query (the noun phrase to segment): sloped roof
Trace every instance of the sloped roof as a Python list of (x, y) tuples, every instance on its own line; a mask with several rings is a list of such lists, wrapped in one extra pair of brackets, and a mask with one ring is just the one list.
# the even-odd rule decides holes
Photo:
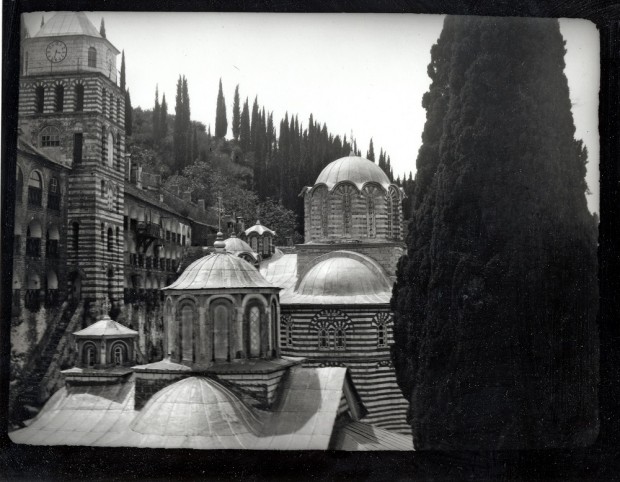
[(78, 331), (73, 333), (74, 336), (83, 337), (121, 337), (138, 336), (138, 332), (128, 328), (105, 315), (102, 319), (84, 329)]
[(85, 35), (95, 37), (102, 38), (99, 32), (88, 18), (84, 12), (57, 12), (52, 18), (48, 20), (34, 37), (44, 37), (74, 35)]
[[(216, 449), (229, 448), (293, 450), (361, 449), (338, 441), (348, 439), (339, 435), (341, 428), (335, 426), (341, 399), (355, 391), (347, 388), (349, 381), (346, 367), (312, 368), (293, 367), (282, 382), (282, 395), (273, 412), (262, 412), (249, 409), (230, 391), (214, 380), (198, 377), (188, 378), (167, 387), (156, 394), (139, 413), (134, 409), (135, 375), (126, 383), (106, 385), (79, 385), (63, 387), (52, 396), (35, 419), (27, 427), (10, 433), (13, 442), (36, 445), (66, 445), (169, 448)], [(384, 431), (373, 432), (382, 434), (381, 440), (389, 440)], [(391, 441), (387, 449), (395, 449)]]
[(340, 428), (335, 434), (332, 444), (332, 448), (337, 450), (356, 451), (379, 451), (383, 450), (406, 451), (410, 451), (414, 450), (412, 437), (383, 429), (363, 422), (355, 421), (347, 424)]
[(336, 160), (327, 165), (321, 172), (317, 178), (315, 184), (324, 184), (330, 190), (339, 183), (346, 181), (353, 183), (360, 191), (366, 183), (371, 182), (377, 183), (387, 190), (391, 183), (388, 177), (380, 167), (370, 160), (357, 156), (348, 156)]
[(281, 287), (280, 298), (281, 302), (283, 296), (288, 296), (295, 288), (297, 281), (297, 254), (283, 254), (280, 250), (276, 249), (276, 253), (270, 258), (262, 261), (259, 268), (262, 275), (270, 282), (276, 286)]
[(223, 252), (216, 252), (201, 258), (189, 265), (174, 283), (162, 289), (169, 290), (189, 290), (235, 288), (277, 288), (265, 279), (256, 268), (246, 261), (231, 253)]
[(256, 223), (256, 224), (245, 230), (245, 232), (244, 232), (246, 236), (252, 233), (256, 233), (259, 235), (263, 235), (265, 232), (274, 236), (276, 235), (276, 233), (270, 229), (262, 225), (258, 219)]

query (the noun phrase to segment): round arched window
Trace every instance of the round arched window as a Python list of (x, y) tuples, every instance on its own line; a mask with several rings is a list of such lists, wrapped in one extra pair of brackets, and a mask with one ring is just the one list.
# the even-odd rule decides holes
[(40, 147), (60, 147), (60, 136), (59, 129), (55, 127), (51, 126), (47, 126), (41, 131), (40, 138)]

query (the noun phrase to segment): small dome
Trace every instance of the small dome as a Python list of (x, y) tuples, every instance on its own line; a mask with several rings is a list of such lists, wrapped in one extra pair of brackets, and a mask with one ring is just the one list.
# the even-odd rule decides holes
[(345, 251), (336, 251), (326, 256), (309, 270), (303, 277), (296, 290), (297, 294), (315, 296), (339, 296), (372, 295), (392, 292), (392, 284), (380, 267), (371, 259), (361, 254)]
[(168, 436), (195, 436), (212, 437), (219, 441), (223, 438), (234, 437), (244, 434), (259, 434), (261, 422), (256, 415), (229, 390), (214, 380), (201, 377), (189, 377), (162, 389), (153, 396), (131, 424), (131, 429), (138, 433)]
[(232, 253), (245, 252), (252, 253), (254, 252), (250, 245), (246, 243), (246, 242), (235, 236), (232, 236), (224, 241), (225, 245), (225, 250)]
[(216, 252), (201, 258), (189, 265), (175, 282), (162, 289), (181, 290), (213, 289), (222, 288), (276, 288), (265, 279), (256, 268), (246, 261), (231, 253), (225, 252)]
[(391, 183), (388, 177), (378, 165), (367, 159), (357, 156), (347, 156), (334, 161), (327, 165), (321, 172), (316, 180), (315, 184), (325, 184), (330, 191), (336, 184), (344, 181), (348, 181), (355, 184), (360, 191), (367, 182), (374, 182), (379, 184), (387, 190)]
[(261, 224), (260, 220), (257, 220), (256, 224), (245, 230), (245, 235), (247, 236), (252, 233), (256, 232), (257, 234), (261, 236), (266, 233), (270, 234), (275, 236), (276, 233), (272, 230), (266, 227)]

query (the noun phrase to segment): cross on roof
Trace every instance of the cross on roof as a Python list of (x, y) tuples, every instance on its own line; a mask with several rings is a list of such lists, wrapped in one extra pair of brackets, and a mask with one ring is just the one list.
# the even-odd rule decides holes
[(103, 312), (103, 316), (108, 315), (109, 315), (110, 310), (111, 308), (111, 304), (108, 296), (104, 297), (101, 303), (101, 305)]

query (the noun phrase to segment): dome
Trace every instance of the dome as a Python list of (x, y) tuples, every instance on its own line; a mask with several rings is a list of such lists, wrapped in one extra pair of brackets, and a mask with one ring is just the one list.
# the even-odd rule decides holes
[(246, 261), (231, 253), (223, 252), (216, 252), (201, 258), (189, 265), (174, 283), (162, 289), (165, 290), (188, 290), (234, 288), (276, 288), (264, 278), (256, 268)]
[(214, 380), (201, 377), (189, 377), (164, 388), (153, 396), (131, 424), (131, 429), (138, 433), (168, 436), (197, 436), (212, 437), (219, 440), (244, 434), (259, 434), (261, 423), (254, 413), (229, 390)]
[(347, 156), (334, 161), (327, 165), (321, 172), (316, 180), (315, 184), (325, 184), (330, 191), (336, 185), (341, 182), (346, 181), (352, 182), (360, 191), (366, 183), (373, 182), (381, 185), (384, 189), (388, 189), (391, 183), (387, 176), (380, 167), (371, 161), (361, 157), (355, 156)]
[(383, 272), (379, 265), (371, 259), (361, 254), (345, 251), (336, 251), (326, 255), (316, 264), (308, 270), (301, 280), (296, 290), (297, 294), (313, 296), (347, 297), (358, 295), (373, 295), (391, 293), (392, 283)]
[(260, 220), (257, 220), (256, 224), (247, 229), (246, 229), (244, 234), (247, 236), (251, 234), (252, 233), (256, 233), (260, 236), (261, 236), (266, 233), (270, 234), (275, 236), (276, 233), (272, 230), (266, 227), (261, 224)]
[(223, 241), (225, 242), (225, 250), (231, 253), (246, 252), (253, 253), (251, 246), (244, 241), (239, 238), (233, 236)]

